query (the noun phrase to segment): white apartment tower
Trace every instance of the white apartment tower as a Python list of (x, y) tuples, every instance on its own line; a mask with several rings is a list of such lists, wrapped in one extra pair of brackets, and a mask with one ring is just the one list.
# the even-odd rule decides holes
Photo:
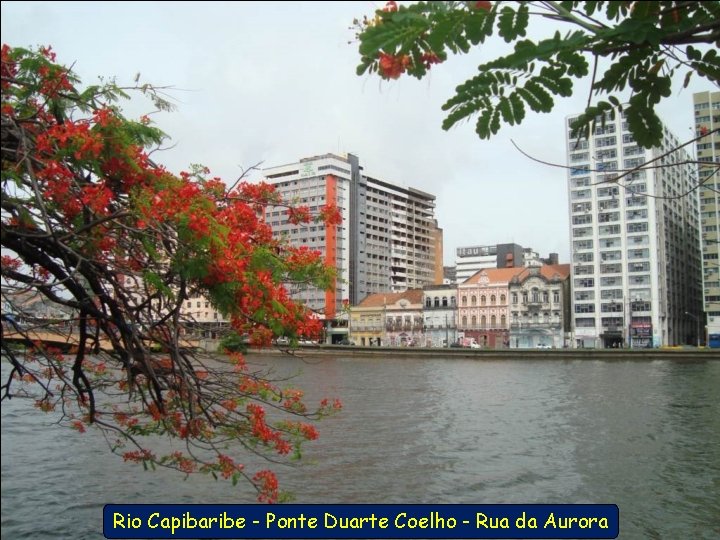
[[(701, 245), (703, 261), (703, 298), (707, 329), (703, 333), (709, 344), (720, 347), (720, 260), (718, 255), (720, 244), (720, 92), (708, 92), (694, 93), (694, 117), (696, 136), (701, 138), (697, 140), (695, 146), (698, 164), (698, 171), (700, 207)], [(702, 327), (703, 323), (702, 317), (697, 323)]]
[(343, 224), (327, 227), (322, 223), (295, 225), (289, 222), (284, 208), (267, 208), (266, 219), (275, 234), (285, 236), (293, 245), (306, 245), (323, 253), (327, 263), (339, 269), (335, 291), (322, 291), (312, 287), (297, 287), (291, 294), (330, 319), (339, 312), (346, 298), (354, 306), (371, 293), (403, 291), (410, 288), (418, 288), (433, 282), (435, 259), (433, 236), (436, 226), (434, 218), (435, 196), (411, 188), (406, 188), (365, 175), (357, 157), (353, 155), (326, 154), (302, 159), (298, 162), (265, 169), (263, 173), (265, 181), (274, 185), (285, 201), (291, 204), (307, 205), (314, 214), (325, 204), (334, 202), (342, 214)]
[(569, 126), (574, 118), (568, 118), (566, 124), (571, 253), (572, 257), (572, 326), (576, 347), (646, 347), (697, 343), (697, 326), (695, 318), (701, 309), (701, 285), (698, 200), (693, 170), (686, 152), (676, 149), (681, 144), (664, 126), (661, 145), (648, 151), (638, 146), (628, 131), (624, 115), (617, 113), (614, 118), (607, 117), (604, 127), (599, 124), (588, 140), (578, 141), (572, 138)]

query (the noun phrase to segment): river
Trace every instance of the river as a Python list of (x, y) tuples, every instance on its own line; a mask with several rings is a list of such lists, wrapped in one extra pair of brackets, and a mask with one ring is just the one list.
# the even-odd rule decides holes
[[(302, 467), (275, 467), (283, 487), (295, 493), (295, 503), (616, 503), (620, 510), (620, 539), (720, 538), (720, 361), (482, 361), (462, 359), (334, 358), (302, 361), (296, 358), (256, 357), (255, 361), (274, 365), (280, 375), (296, 373), (296, 385), (306, 390), (310, 402), (323, 396), (342, 398), (344, 412), (319, 423), (321, 439), (307, 445)], [(144, 470), (109, 454), (104, 440), (53, 425), (52, 417), (39, 413), (28, 403), (16, 399), (2, 403), (2, 539), (102, 539), (102, 508), (105, 503), (254, 503), (254, 496), (248, 488), (201, 477), (186, 481), (177, 472)]]

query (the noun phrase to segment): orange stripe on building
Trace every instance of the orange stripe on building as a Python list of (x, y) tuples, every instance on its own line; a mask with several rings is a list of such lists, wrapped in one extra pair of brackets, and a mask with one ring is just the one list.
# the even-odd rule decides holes
[[(327, 265), (333, 268), (337, 268), (337, 225), (334, 224), (330, 225), (325, 224), (325, 261)], [(325, 197), (326, 204), (337, 204), (337, 178), (333, 175), (327, 175), (325, 181), (325, 186), (326, 190)], [(325, 292), (325, 313), (326, 319), (334, 319), (336, 315), (336, 285), (333, 288)]]

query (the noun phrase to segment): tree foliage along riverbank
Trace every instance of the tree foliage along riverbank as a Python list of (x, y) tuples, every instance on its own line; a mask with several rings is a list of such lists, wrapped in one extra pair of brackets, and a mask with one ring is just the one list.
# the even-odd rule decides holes
[[(395, 79), (405, 74), (422, 79), (434, 65), (442, 63), (451, 54), (466, 54), (475, 49), (481, 49), (495, 37), (514, 45), (512, 51), (479, 64), (477, 74), (457, 86), (455, 95), (442, 106), (448, 113), (442, 127), (447, 130), (459, 122), (476, 117), (476, 132), (482, 140), (497, 134), (503, 124), (514, 125), (522, 123), (527, 111), (547, 113), (555, 107), (555, 99), (573, 95), (575, 82), (590, 76), (587, 109), (572, 123), (574, 134), (584, 139), (605, 115), (624, 108), (629, 130), (638, 144), (646, 148), (658, 146), (662, 137), (661, 122), (654, 109), (660, 101), (673, 95), (676, 74), (686, 87), (692, 77), (701, 77), (716, 85), (720, 80), (720, 56), (716, 45), (720, 42), (720, 2), (632, 1), (543, 1), (539, 2), (473, 1), (398, 3), (390, 0), (374, 17), (356, 21), (361, 59), (357, 74), (374, 73), (385, 79)], [(532, 24), (550, 20), (555, 31), (541, 39), (527, 38)], [(622, 92), (630, 91), (630, 98), (623, 108)]]
[[(182, 346), (182, 330), (194, 322), (182, 308), (189, 297), (203, 295), (229, 319), (234, 330), (249, 335), (254, 344), (268, 344), (274, 335), (311, 336), (320, 332), (320, 322), (302, 305), (291, 300), (283, 283), (300, 282), (326, 287), (334, 285), (334, 270), (326, 267), (319, 253), (275, 240), (263, 217), (266, 206), (285, 206), (290, 220), (300, 224), (318, 220), (339, 223), (338, 209), (329, 204), (313, 217), (308, 208), (287, 206), (270, 185), (238, 179), (230, 186), (199, 165), (177, 175), (151, 160), (150, 151), (166, 138), (146, 115), (135, 121), (124, 117), (117, 103), (135, 93), (149, 99), (159, 111), (171, 109), (161, 90), (145, 83), (123, 88), (112, 81), (83, 87), (74, 72), (58, 63), (51, 48), (32, 50), (2, 46), (2, 290), (4, 310), (21, 314), (24, 306), (38, 298), (71, 314), (70, 319), (51, 326), (53, 332), (67, 332), (77, 344), (71, 356), (38, 342), (22, 355), (3, 340), (3, 354), (13, 367), (2, 386), (2, 398), (31, 397), (39, 410), (61, 412), (63, 421), (81, 432), (91, 427), (104, 433), (113, 452), (147, 467), (167, 466), (187, 474), (205, 473), (234, 482), (246, 478), (257, 490), (261, 502), (281, 499), (276, 476), (269, 470), (247, 470), (241, 461), (250, 452), (276, 459), (300, 458), (302, 443), (319, 435), (311, 421), (339, 409), (339, 401), (305, 404), (302, 390), (288, 388), (247, 367), (242, 354), (232, 354), (228, 364), (213, 362)], [(32, 324), (3, 316), (3, 329), (30, 333)]]

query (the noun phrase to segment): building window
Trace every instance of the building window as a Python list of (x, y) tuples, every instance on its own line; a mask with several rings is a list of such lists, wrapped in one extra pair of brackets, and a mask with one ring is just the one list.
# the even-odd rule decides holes
[(471, 304), (472, 306), (476, 306), (477, 304), (477, 299), (475, 295), (472, 295), (471, 298)]
[(518, 304), (518, 297), (517, 293), (512, 293), (512, 303), (514, 304)]
[(503, 306), (506, 302), (506, 296), (503, 294), (501, 294), (500, 297), (500, 302)]
[(651, 302), (647, 301), (640, 300), (636, 300), (632, 302), (630, 307), (632, 312), (645, 311), (651, 311)]
[(429, 308), (432, 306), (431, 298), (429, 297), (427, 297), (426, 300), (426, 307)]
[(434, 306), (436, 307), (440, 307), (440, 302), (439, 297), (434, 297)]
[(483, 329), (487, 327), (487, 319), (485, 315), (484, 314), (481, 318), (481, 326)]
[(497, 326), (497, 320), (496, 315), (492, 315), (491, 318), (491, 328), (496, 328)]
[(491, 295), (490, 301), (491, 305), (496, 305), (496, 297), (495, 295)]
[(448, 306), (448, 302), (447, 297), (443, 297), (442, 300), (442, 305), (443, 307), (447, 307)]
[(471, 321), (472, 328), (476, 328), (477, 322), (477, 318), (476, 316), (472, 316)]

